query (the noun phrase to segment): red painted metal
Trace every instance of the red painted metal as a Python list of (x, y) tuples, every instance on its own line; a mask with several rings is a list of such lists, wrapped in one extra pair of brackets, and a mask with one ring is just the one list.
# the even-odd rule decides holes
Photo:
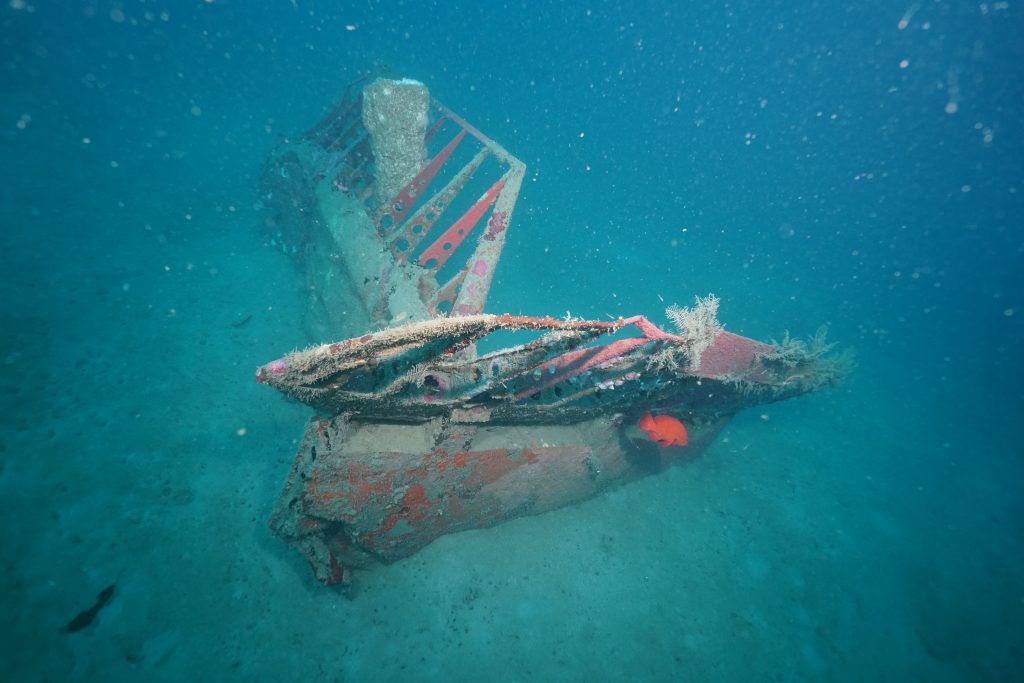
[(751, 364), (751, 359), (771, 348), (761, 342), (725, 331), (723, 331), (715, 338), (715, 343), (702, 354), (700, 367), (691, 372), (696, 376), (712, 378), (718, 376), (745, 373), (755, 380), (762, 381), (766, 379), (765, 371), (761, 366)]
[(385, 217), (390, 218), (390, 224), (387, 229), (392, 230), (402, 222), (416, 201), (433, 180), (437, 173), (466, 135), (464, 128), (436, 155), (382, 210), (376, 222), (379, 228)]
[[(354, 270), (345, 262), (352, 257), (341, 240), (333, 250), (341, 257), (339, 273), (307, 273), (311, 291), (337, 291), (343, 287), (357, 297), (368, 297), (365, 308), (375, 323), (385, 325), (401, 311), (418, 318), (425, 314), (481, 313), (503, 246), (504, 238), (526, 166), (493, 140), (435, 100), (430, 100), (431, 121), (424, 139), (425, 144), (451, 131), (452, 138), (385, 206), (372, 206), (374, 158), (361, 110), (363, 80), (347, 86), (343, 96), (321, 121), (298, 140), (283, 140), (265, 166), (262, 178), (264, 203), (274, 217), (266, 222), (268, 241), (278, 242), (302, 267), (319, 261), (315, 256), (307, 263), (307, 248), (318, 241), (324, 227), (330, 225), (336, 216), (316, 216), (316, 208), (336, 210), (337, 204), (322, 192), (339, 192), (359, 201), (372, 219), (372, 239), (382, 238), (390, 255), (381, 259), (379, 274), (352, 276), (353, 282), (336, 282)], [(437, 268), (428, 268), (420, 263), (420, 244), (438, 239), (435, 229), (438, 221), (490, 158), (501, 170), (487, 180), (487, 186), (504, 179), (488, 219), (486, 211), (480, 218), (487, 219), (487, 229), (475, 231), (473, 257), (443, 284), (436, 281)], [(451, 156), (468, 135), (479, 145), (470, 161), (454, 174), (447, 173)], [(445, 262), (458, 244), (459, 230), (470, 232), (464, 222), (436, 245), (436, 255), (444, 257), (430, 262), (432, 266)], [(339, 297), (314, 296), (314, 308), (333, 301)], [(431, 196), (427, 194), (442, 176), (447, 179), (443, 187)], [(329, 312), (326, 319), (339, 320), (345, 310)], [(420, 305), (409, 303), (409, 292), (420, 299)], [(322, 312), (313, 314), (322, 328)]]
[(503, 249), (506, 233), (517, 198), (526, 166), (520, 163), (511, 167), (504, 177), (505, 183), (496, 201), (485, 231), (467, 265), (467, 271), (452, 309), (454, 315), (473, 315), (483, 311), (495, 269)]
[[(642, 337), (619, 340), (611, 343), (568, 352), (543, 362), (546, 370), (538, 381), (531, 383), (513, 396), (517, 401), (556, 384), (609, 364), (654, 341), (683, 341), (680, 337), (665, 332), (641, 315), (619, 321), (618, 328), (633, 325), (641, 331)], [(753, 357), (752, 353), (747, 359), (748, 364)]]
[[(304, 554), (318, 579), (329, 585), (351, 582), (351, 569), (367, 568), (381, 562), (388, 563), (411, 555), (442, 535), (465, 530), (487, 527), (515, 517), (538, 514), (585, 500), (612, 486), (618, 486), (698, 456), (727, 422), (727, 417), (706, 424), (688, 425), (691, 440), (687, 447), (657, 448), (627, 421), (594, 420), (567, 428), (559, 427), (537, 428), (533, 443), (473, 450), (458, 445), (472, 441), (478, 430), (472, 426), (451, 427), (439, 423), (420, 427), (437, 446), (423, 453), (386, 446), (402, 440), (400, 432), (408, 426), (354, 422), (346, 417), (311, 420), (269, 524), (275, 532)], [(491, 442), (515, 442), (513, 427), (489, 426)], [(348, 444), (378, 444), (365, 450), (353, 450)]]
[[(429, 269), (437, 270), (441, 268), (461, 243), (473, 229), (479, 220), (495, 201), (499, 191), (504, 187), (505, 181), (503, 177), (497, 181), (449, 228), (432, 244), (423, 252), (419, 259), (419, 264)], [(433, 261), (434, 265), (428, 265)]]
[(642, 346), (648, 344), (650, 340), (645, 338), (632, 338), (570, 352), (544, 362), (549, 370), (541, 374), (540, 381), (530, 383), (512, 396), (516, 400), (520, 400), (552, 386), (617, 359)]
[(443, 188), (421, 206), (412, 217), (408, 219), (388, 241), (389, 249), (397, 261), (405, 261), (427, 235), (441, 215), (448, 207), (490, 153), (484, 146)]

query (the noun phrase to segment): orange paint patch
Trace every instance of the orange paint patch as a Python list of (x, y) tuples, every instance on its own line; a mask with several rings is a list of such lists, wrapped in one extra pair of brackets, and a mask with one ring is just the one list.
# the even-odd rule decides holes
[(508, 449), (492, 449), (494, 450), (474, 451), (466, 453), (469, 470), (463, 481), (463, 485), (466, 489), (475, 490), (483, 486), (497, 481), (507, 473), (523, 465), (521, 460), (510, 457)]
[(431, 508), (431, 503), (426, 495), (426, 489), (422, 484), (414, 483), (408, 487), (399, 504), (398, 509), (391, 512), (381, 525), (379, 533), (388, 533), (394, 528), (400, 519), (404, 519), (409, 524), (414, 527), (427, 517)]

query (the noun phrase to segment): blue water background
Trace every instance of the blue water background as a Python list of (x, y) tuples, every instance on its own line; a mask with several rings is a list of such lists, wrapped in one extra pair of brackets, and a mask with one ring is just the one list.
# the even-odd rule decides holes
[[(6, 639), (0, 663), (20, 680), (133, 676), (173, 679), (207, 668), (226, 678), (256, 671), (468, 681), (501, 672), (510, 680), (572, 680), (603, 673), (614, 679), (732, 679), (747, 660), (751, 680), (860, 680), (869, 675), (955, 680), (1010, 680), (1024, 664), (1021, 414), (1024, 372), (1024, 16), (1016, 3), (920, 2), (537, 3), (53, 2), (25, 0), (0, 7), (0, 219), (2, 469)], [(302, 284), (287, 258), (260, 242), (257, 180), (261, 161), (281, 136), (295, 136), (317, 120), (346, 85), (381, 65), (429, 84), (432, 94), (528, 163), (528, 172), (488, 308), (492, 311), (608, 318), (640, 313), (660, 322), (664, 305), (715, 292), (727, 330), (762, 339), (809, 333), (827, 322), (832, 339), (857, 350), (858, 370), (841, 388), (740, 415), (704, 465), (651, 486), (646, 524), (671, 523), (645, 539), (632, 498), (606, 500), (658, 565), (662, 583), (639, 581), (644, 568), (614, 563), (590, 592), (569, 592), (564, 613), (533, 612), (532, 595), (555, 596), (561, 577), (537, 567), (529, 584), (490, 590), (490, 618), (467, 617), (466, 646), (431, 620), (464, 600), (441, 589), (431, 603), (375, 617), (373, 603), (321, 591), (262, 526), (308, 412), (250, 383), (253, 368), (309, 341), (301, 333)], [(680, 550), (659, 533), (710, 524), (694, 517), (711, 506), (730, 511), (717, 547), (750, 571), (693, 578), (709, 545)], [(150, 550), (162, 559), (130, 580), (126, 595), (83, 642), (57, 632), (99, 590)], [(569, 532), (551, 526), (535, 554), (556, 553)], [(688, 509), (670, 509), (667, 487), (684, 481)], [(484, 576), (501, 575), (503, 561), (468, 555)], [(776, 599), (788, 571), (801, 575), (791, 601)], [(737, 549), (752, 538), (767, 545), (753, 560)], [(296, 568), (272, 581), (262, 561)], [(663, 591), (694, 582), (684, 598)], [(539, 633), (510, 644), (508, 631)], [(572, 614), (586, 603), (593, 621)], [(253, 314), (244, 331), (230, 325)]]

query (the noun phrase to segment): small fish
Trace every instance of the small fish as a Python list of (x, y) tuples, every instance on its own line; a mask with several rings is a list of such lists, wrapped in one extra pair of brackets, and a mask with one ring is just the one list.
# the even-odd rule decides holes
[(684, 424), (674, 417), (666, 415), (653, 416), (648, 412), (641, 417), (638, 423), (639, 428), (647, 433), (648, 439), (662, 447), (675, 446), (686, 446), (688, 442), (688, 434)]
[(112, 584), (105, 588), (98, 594), (96, 603), (88, 609), (82, 611), (65, 626), (63, 630), (68, 633), (80, 631), (89, 625), (95, 619), (98, 614), (111, 600), (113, 596), (116, 584)]

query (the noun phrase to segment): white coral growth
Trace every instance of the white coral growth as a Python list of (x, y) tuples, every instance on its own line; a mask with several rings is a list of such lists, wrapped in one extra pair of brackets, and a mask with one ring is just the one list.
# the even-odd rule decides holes
[(678, 346), (687, 359), (688, 370), (694, 371), (699, 369), (704, 351), (712, 345), (719, 334), (724, 330), (717, 318), (719, 299), (712, 293), (706, 297), (695, 297), (695, 305), (691, 308), (673, 305), (666, 309), (666, 315), (677, 330), (678, 335), (684, 339)]

